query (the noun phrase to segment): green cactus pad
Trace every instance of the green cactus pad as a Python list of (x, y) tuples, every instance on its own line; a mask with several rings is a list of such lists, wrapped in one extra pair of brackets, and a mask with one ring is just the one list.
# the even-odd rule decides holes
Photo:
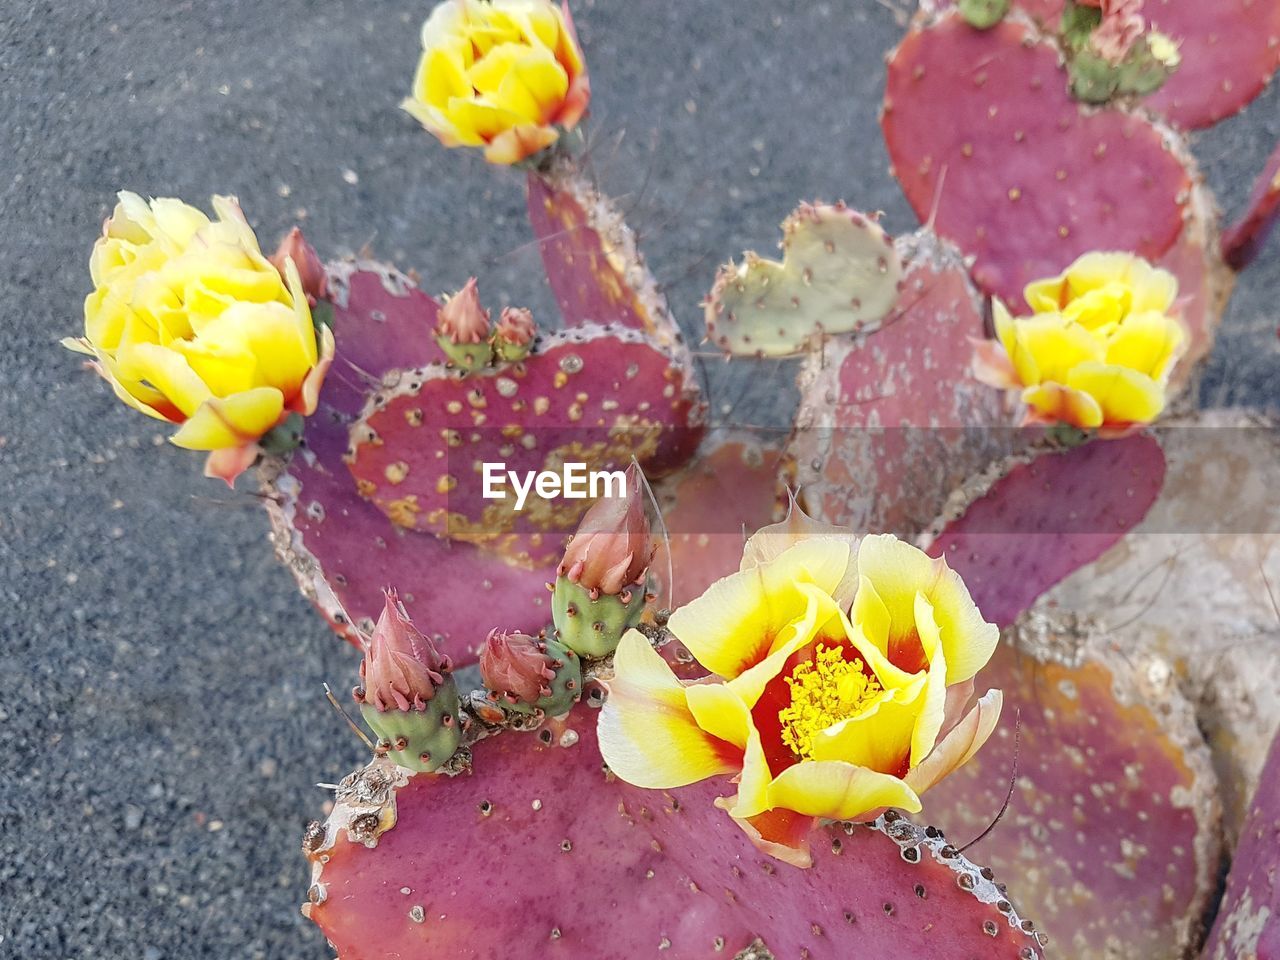
[(897, 297), (902, 266), (888, 236), (871, 217), (838, 204), (804, 203), (783, 224), (782, 261), (768, 260), (748, 251), (742, 263), (722, 266), (705, 304), (707, 338), (730, 355), (776, 357), (796, 354), (824, 335), (873, 330), (889, 312)]
[(559, 640), (570, 649), (585, 657), (599, 658), (612, 654), (626, 630), (637, 625), (645, 605), (645, 591), (639, 584), (631, 588), (628, 603), (621, 599), (628, 594), (612, 595), (602, 594), (596, 599), (591, 598), (589, 591), (560, 575), (556, 581), (552, 599), (553, 616)]
[(399, 765), (417, 772), (433, 772), (451, 758), (461, 743), (462, 735), (459, 717), (460, 703), (456, 686), (452, 677), (447, 677), (423, 710), (395, 711), (380, 711), (371, 704), (362, 704), (361, 712), (366, 724), (378, 738), (380, 749), (390, 746), (384, 753)]

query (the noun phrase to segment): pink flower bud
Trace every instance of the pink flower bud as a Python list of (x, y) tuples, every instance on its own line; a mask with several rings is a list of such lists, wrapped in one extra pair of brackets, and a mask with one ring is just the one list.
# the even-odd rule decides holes
[(505, 307), (502, 312), (497, 327), (497, 336), (500, 341), (516, 346), (528, 346), (534, 338), (536, 327), (531, 311), (526, 308)]
[(612, 595), (621, 594), (628, 585), (641, 583), (655, 550), (645, 509), (638, 468), (633, 464), (626, 472), (625, 496), (600, 499), (588, 510), (568, 546), (558, 571), (560, 575), (590, 591)]
[(1143, 0), (1101, 0), (1102, 20), (1090, 38), (1091, 45), (1098, 54), (1112, 64), (1120, 64), (1146, 30), (1146, 23), (1142, 14)]
[(300, 228), (294, 226), (268, 259), (283, 278), (286, 274), (285, 262), (287, 258), (292, 258), (299, 273), (303, 288), (312, 306), (327, 296), (327, 276), (323, 263), (312, 246), (307, 242)]
[(414, 626), (394, 591), (387, 589), (385, 607), (365, 648), (365, 656), (360, 669), (362, 688), (357, 688), (356, 700), (375, 706), (378, 711), (423, 710), (444, 680), (444, 675), (452, 668), (449, 658), (441, 655), (431, 640)]
[(556, 675), (553, 666), (553, 659), (548, 655), (545, 642), (520, 633), (506, 634), (494, 629), (489, 635), (480, 655), (480, 673), (486, 686), (501, 694), (510, 694), (523, 703), (532, 704), (552, 693), (551, 684)]
[(490, 313), (482, 308), (478, 296), (477, 281), (474, 277), (469, 279), (462, 289), (448, 298), (438, 314), (436, 332), (455, 344), (477, 344), (487, 340), (490, 332)]

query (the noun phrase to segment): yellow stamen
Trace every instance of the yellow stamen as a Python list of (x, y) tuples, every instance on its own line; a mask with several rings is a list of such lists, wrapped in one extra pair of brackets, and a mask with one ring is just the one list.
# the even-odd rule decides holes
[(791, 704), (779, 712), (783, 742), (802, 759), (813, 759), (813, 741), (820, 732), (841, 721), (859, 715), (883, 689), (877, 679), (864, 673), (862, 659), (846, 660), (841, 647), (828, 648), (819, 643), (814, 660), (800, 664), (786, 679), (791, 691)]

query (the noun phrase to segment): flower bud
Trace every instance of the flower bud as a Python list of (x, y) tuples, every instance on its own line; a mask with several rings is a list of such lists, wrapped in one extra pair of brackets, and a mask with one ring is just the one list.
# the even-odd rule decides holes
[(360, 705), (363, 719), (378, 739), (377, 754), (391, 757), (399, 765), (417, 772), (433, 772), (449, 761), (463, 741), (461, 705), (449, 658), (440, 654), (431, 640), (414, 626), (394, 591), (387, 589), (385, 608), (366, 646), (360, 670), (362, 686), (355, 689), (354, 697)]
[(558, 573), (569, 581), (589, 591), (593, 597), (601, 593), (611, 595), (621, 594), (629, 585), (641, 583), (655, 550), (645, 509), (638, 468), (634, 464), (626, 471), (626, 489), (623, 497), (601, 498), (588, 510), (568, 545)]
[(305, 418), (317, 410), (320, 388), (336, 349), (331, 329), (313, 322), (300, 272), (306, 264), (287, 257), (280, 272), (262, 253), (257, 239), (234, 197), (213, 197), (214, 219), (173, 197), (148, 200), (124, 191), (93, 250), (89, 266), (95, 289), (84, 301), (84, 337), (62, 341), (67, 348), (92, 356), (92, 364), (123, 402), (147, 415), (179, 427), (169, 440), (179, 447), (209, 452), (205, 473), (230, 483), (263, 452), (258, 441), (297, 414)]
[(531, 311), (526, 308), (505, 307), (501, 313), (494, 339), (494, 347), (499, 357), (506, 362), (516, 362), (522, 360), (529, 354), (536, 331), (536, 327)]
[(1146, 29), (1146, 22), (1142, 14), (1143, 0), (1104, 0), (1101, 5), (1103, 19), (1091, 36), (1091, 47), (1103, 60), (1118, 66), (1129, 54)]
[(478, 369), (486, 365), (492, 355), (489, 343), (490, 331), (490, 313), (482, 308), (478, 295), (476, 278), (472, 277), (457, 293), (447, 297), (437, 316), (436, 333), (437, 342), (450, 360), (466, 371)]
[(478, 3), (473, 0), (446, 0), (436, 6), (421, 29), (422, 52), (410, 95), (401, 105), (447, 147), (468, 146), (482, 148), (489, 163), (516, 164), (553, 144), (580, 121), (588, 106), (590, 94), (586, 68), (567, 5), (558, 6), (549, 0), (508, 0)]
[(579, 660), (573, 651), (556, 640), (543, 637), (533, 637), (518, 633), (506, 634), (494, 629), (489, 635), (479, 657), (481, 677), (490, 691), (490, 700), (513, 714), (530, 714), (536, 709), (557, 717), (567, 712), (581, 696), (581, 669)]
[(505, 634), (495, 629), (489, 635), (480, 655), (480, 670), (483, 681), (491, 690), (512, 695), (522, 703), (532, 704), (551, 693), (550, 683), (555, 677), (555, 672), (551, 667), (551, 659), (546, 653), (546, 645), (534, 638), (520, 633)]
[(364, 690), (357, 690), (356, 700), (371, 705), (380, 711), (422, 711), (443, 683), (451, 665), (449, 659), (440, 654), (430, 639), (414, 626), (394, 591), (388, 590), (384, 609), (368, 642), (360, 671)]
[(624, 495), (600, 500), (590, 508), (567, 547), (553, 588), (552, 611), (557, 639), (582, 656), (597, 658), (612, 654), (625, 631), (640, 622), (648, 598), (642, 585), (655, 549), (644, 509), (638, 468), (634, 465), (627, 470)]
[(299, 227), (295, 226), (289, 232), (269, 258), (270, 262), (283, 277), (287, 277), (286, 260), (292, 259), (298, 271), (302, 286), (310, 304), (313, 308), (318, 301), (327, 298), (327, 275), (323, 263), (312, 246), (308, 243)]

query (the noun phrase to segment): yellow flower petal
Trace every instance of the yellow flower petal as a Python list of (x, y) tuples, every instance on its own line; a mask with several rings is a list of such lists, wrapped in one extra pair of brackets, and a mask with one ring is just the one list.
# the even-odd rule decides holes
[(705, 732), (738, 748), (742, 753), (741, 767), (738, 777), (738, 790), (730, 806), (734, 817), (751, 817), (769, 808), (768, 786), (772, 778), (759, 735), (747, 706), (731, 687), (722, 683), (703, 683), (687, 686), (685, 690), (689, 709), (699, 727)]
[(745, 749), (748, 741), (752, 724), (748, 708), (741, 698), (726, 684), (719, 682), (694, 683), (684, 688), (687, 706), (694, 720), (703, 731), (740, 749)]
[(1025, 390), (1021, 396), (1022, 401), (1036, 413), (1035, 419), (1050, 423), (1066, 423), (1082, 429), (1095, 429), (1102, 425), (1104, 417), (1102, 409), (1095, 399), (1088, 394), (1057, 383), (1045, 383)]
[(212, 450), (242, 446), (255, 440), (278, 424), (283, 412), (284, 402), (280, 391), (271, 387), (260, 387), (227, 397), (211, 397), (200, 406), (169, 440), (176, 445), (187, 449)]
[(947, 687), (949, 682), (947, 662), (941, 640), (941, 633), (932, 604), (923, 593), (917, 592), (915, 600), (915, 621), (928, 661), (928, 672), (917, 721), (911, 736), (910, 762), (913, 766), (921, 762), (934, 747), (945, 720)]
[(468, 76), (468, 66), (462, 50), (469, 49), (469, 45), (457, 44), (447, 44), (425, 51), (418, 68), (413, 85), (414, 99), (435, 108), (439, 112), (454, 98), (464, 98), (472, 95), (472, 82)]
[(895, 648), (900, 646), (907, 653), (911, 643), (920, 643), (920, 631), (916, 619), (916, 597), (918, 592), (929, 601), (936, 621), (941, 647), (947, 666), (946, 684), (962, 682), (977, 673), (991, 657), (999, 636), (998, 628), (983, 619), (961, 578), (940, 559), (933, 559), (917, 548), (890, 535), (876, 535), (863, 538), (857, 556), (858, 569), (874, 586), (890, 617), (889, 659), (896, 662)]
[(1059, 314), (1044, 314), (1015, 321), (1016, 345), (1011, 358), (1023, 384), (1029, 386), (1049, 381), (1063, 382), (1068, 371), (1083, 362), (1103, 359), (1106, 346), (1082, 326), (1071, 323)]
[(114, 358), (105, 353), (99, 353), (97, 362), (92, 364), (97, 371), (111, 386), (117, 398), (134, 409), (152, 418), (168, 422), (181, 423), (186, 416), (160, 392), (140, 382), (123, 377)]
[(1064, 276), (1060, 275), (1031, 282), (1024, 289), (1024, 297), (1028, 305), (1034, 313), (1051, 313), (1060, 311), (1065, 305), (1066, 293), (1066, 281)]
[[(840, 611), (831, 597), (823, 591), (807, 584), (798, 584), (797, 589), (807, 602), (804, 613), (784, 627), (779, 633), (763, 658), (728, 680), (728, 685), (748, 708), (754, 708), (767, 686), (782, 670), (789, 658), (800, 649), (812, 642), (827, 629), (830, 636), (842, 640), (844, 632), (840, 622)], [(836, 629), (830, 629), (834, 622)]]
[(614, 656), (615, 677), (609, 684), (610, 693), (600, 713), (598, 725), (600, 751), (613, 773), (635, 786), (664, 789), (685, 785), (713, 776), (737, 772), (742, 764), (741, 752), (728, 743), (712, 737), (699, 728), (690, 709), (685, 688), (643, 635), (633, 629), (624, 636)]
[(998, 723), (1003, 703), (1002, 691), (990, 689), (954, 728), (950, 730), (921, 763), (909, 770), (905, 778), (907, 784), (918, 794), (922, 794), (970, 759), (985, 744)]
[(1073, 368), (1066, 382), (1071, 389), (1089, 394), (1101, 408), (1103, 422), (1107, 424), (1147, 423), (1155, 419), (1163, 409), (1165, 400), (1163, 387), (1147, 376), (1124, 367), (1101, 363), (1085, 363)]
[(875, 810), (892, 807), (915, 813), (921, 809), (920, 799), (902, 779), (839, 761), (804, 761), (788, 768), (778, 775), (769, 786), (769, 797), (774, 808), (780, 808), (811, 816), (840, 820), (856, 820)]
[(559, 138), (559, 133), (554, 127), (526, 124), (506, 130), (494, 137), (484, 151), (485, 159), (492, 164), (507, 165), (516, 163), (548, 147)]
[(212, 395), (209, 389), (180, 354), (152, 343), (136, 343), (120, 349), (117, 358), (121, 379), (143, 381), (162, 394), (186, 416), (191, 416)]
[(850, 614), (851, 621), (862, 630), (862, 635), (883, 653), (888, 652), (890, 631), (892, 624), (890, 612), (876, 590), (875, 586), (865, 573), (859, 571), (859, 582)]
[(1067, 320), (1079, 324), (1092, 331), (1097, 331), (1112, 327), (1122, 321), (1130, 311), (1132, 299), (1132, 290), (1126, 286), (1116, 283), (1109, 283), (1073, 299), (1063, 308), (1062, 313)]
[[(760, 528), (749, 537), (744, 547), (739, 570), (746, 570), (773, 561), (789, 548), (802, 541), (814, 539), (828, 539), (847, 544), (852, 557), (858, 541), (858, 534), (846, 527), (840, 527), (815, 520), (803, 510), (789, 490), (789, 505), (786, 519)], [(857, 584), (856, 566), (850, 563), (841, 582), (831, 593), (843, 608), (851, 601)]]
[(1184, 328), (1178, 320), (1162, 313), (1150, 312), (1132, 315), (1109, 338), (1105, 360), (1108, 364), (1126, 367), (1160, 381), (1166, 377), (1177, 358), (1186, 338)]
[(781, 631), (804, 614), (810, 601), (795, 585), (808, 582), (829, 595), (842, 581), (850, 562), (849, 544), (833, 540), (806, 540), (786, 550), (772, 562), (731, 575), (713, 584), (702, 596), (673, 613), (667, 626), (705, 668), (729, 680), (766, 657)]

